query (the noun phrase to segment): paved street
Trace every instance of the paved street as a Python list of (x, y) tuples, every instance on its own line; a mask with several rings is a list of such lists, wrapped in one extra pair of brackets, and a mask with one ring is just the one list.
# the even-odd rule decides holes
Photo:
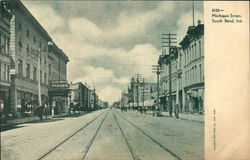
[(57, 160), (87, 159), (91, 160), (108, 159), (106, 160), (115, 159), (141, 159), (145, 160), (156, 159), (204, 159), (203, 142), (204, 124), (190, 121), (178, 120), (174, 118), (162, 117), (152, 117), (152, 114), (142, 115), (136, 111), (132, 111), (122, 112), (116, 109), (106, 109), (87, 114), (79, 117), (68, 117), (58, 118), (37, 122), (18, 125), (13, 129), (5, 131), (1, 133), (1, 159), (12, 159), (31, 160), (36, 159)]

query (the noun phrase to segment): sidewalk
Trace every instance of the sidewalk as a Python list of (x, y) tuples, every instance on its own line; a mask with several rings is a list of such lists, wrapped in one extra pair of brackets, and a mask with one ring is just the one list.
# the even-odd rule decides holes
[[(30, 116), (32, 117), (18, 118), (20, 119), (7, 120), (7, 122), (3, 124), (0, 124), (1, 132), (2, 130), (2, 129), (6, 128), (4, 127), (12, 126), (20, 124), (33, 122), (40, 121), (40, 118), (37, 116)], [(61, 116), (61, 118), (69, 116), (73, 117), (74, 116), (80, 116), (86, 113), (89, 113), (87, 112), (83, 112), (78, 115), (69, 115), (66, 113), (61, 113), (53, 116), (53, 117), (50, 115), (47, 116), (47, 119), (58, 118), (60, 118)], [(43, 120), (46, 120), (46, 116), (44, 114), (43, 116)]]
[[(204, 123), (204, 115), (197, 114), (185, 113), (180, 113), (179, 115), (180, 119), (184, 120), (193, 121), (201, 123)], [(162, 112), (162, 115), (165, 117), (170, 117), (169, 114), (169, 112)], [(147, 111), (147, 113), (151, 114), (154, 112), (150, 111)], [(175, 114), (173, 111), (172, 116), (173, 114), (173, 118), (175, 118)]]

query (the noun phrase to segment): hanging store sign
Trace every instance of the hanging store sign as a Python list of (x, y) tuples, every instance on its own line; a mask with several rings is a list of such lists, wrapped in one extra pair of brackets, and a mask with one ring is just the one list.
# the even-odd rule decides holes
[(52, 81), (51, 83), (51, 87), (54, 88), (69, 88), (69, 85), (67, 81)]

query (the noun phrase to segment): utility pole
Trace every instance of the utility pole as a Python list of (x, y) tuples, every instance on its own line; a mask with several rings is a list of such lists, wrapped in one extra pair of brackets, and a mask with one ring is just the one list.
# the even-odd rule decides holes
[(135, 99), (134, 88), (135, 82), (134, 81), (134, 77), (131, 77), (131, 83), (130, 81), (131, 85), (132, 94), (131, 99), (133, 104), (132, 109), (133, 107), (133, 111), (135, 106), (134, 103)]
[(137, 72), (136, 77), (136, 88), (137, 94), (136, 98), (137, 104), (137, 110), (139, 106), (139, 83), (140, 85), (139, 76), (140, 76)]
[(180, 63), (180, 60), (179, 51), (177, 48), (177, 78), (176, 93), (176, 102), (175, 115), (178, 120), (179, 118), (179, 113), (180, 109), (179, 100), (179, 79), (181, 78), (180, 65), (179, 67)]
[(160, 113), (158, 114), (161, 114), (161, 110), (163, 109), (160, 108), (159, 101), (159, 89), (160, 91), (159, 86), (159, 76), (161, 72), (160, 66), (158, 65), (153, 65), (152, 68), (153, 73), (156, 73), (157, 75), (157, 105), (156, 103), (157, 107), (158, 109), (159, 107)]
[(171, 58), (172, 60), (171, 48), (172, 44), (173, 44), (177, 43), (176, 39), (177, 41), (176, 35), (178, 34), (173, 34), (170, 33), (166, 34), (162, 34), (162, 39), (165, 40), (167, 40), (162, 42), (163, 44), (166, 43), (168, 44), (165, 46), (164, 44), (163, 47), (167, 47), (168, 47), (169, 55), (169, 62), (168, 60), (169, 64), (169, 105), (168, 103), (169, 109), (169, 114), (172, 118), (172, 96), (171, 98), (172, 94), (172, 70), (171, 65), (172, 67), (172, 63)]
[(142, 87), (142, 107), (144, 110), (144, 92), (145, 82), (145, 78), (143, 78)]

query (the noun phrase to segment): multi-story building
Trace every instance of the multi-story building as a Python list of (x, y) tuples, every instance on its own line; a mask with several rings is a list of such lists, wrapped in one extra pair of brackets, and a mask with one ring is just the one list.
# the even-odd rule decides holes
[(95, 89), (89, 89), (89, 106), (90, 110), (94, 110), (96, 103), (96, 96)]
[(161, 105), (163, 110), (171, 110), (173, 105), (175, 105), (176, 91), (177, 73), (177, 64), (178, 48), (176, 47), (171, 47), (170, 52), (169, 54), (165, 55), (161, 55), (159, 59), (158, 63), (160, 66), (162, 71), (160, 79), (160, 96), (159, 94), (160, 100), (160, 105)]
[(183, 51), (182, 58), (182, 68), (183, 84), (184, 102), (183, 102), (185, 107), (184, 107), (186, 111), (203, 113), (204, 109), (204, 103), (203, 105), (204, 99), (204, 25), (199, 23), (201, 22), (199, 20), (197, 26), (192, 26), (188, 28), (187, 34), (184, 38), (180, 43), (182, 47), (182, 53)]
[[(13, 16), (11, 20), (11, 30), (10, 49), (14, 64), (15, 74), (11, 76), (13, 83), (11, 90), (11, 112), (15, 114), (15, 113), (20, 112), (22, 113), (30, 111), (32, 112), (36, 106), (40, 104), (39, 92), (41, 95), (41, 105), (49, 102), (49, 87), (50, 82), (55, 80), (57, 81), (66, 80), (67, 74), (66, 65), (68, 61), (68, 57), (64, 54), (62, 50), (52, 43), (52, 39), (45, 30), (22, 3), (20, 0), (16, 0), (7, 2), (7, 7), (12, 12)], [(63, 100), (68, 99), (64, 96)], [(60, 99), (54, 102), (62, 101)]]
[(12, 60), (9, 47), (10, 47), (10, 21), (12, 17), (12, 14), (7, 10), (5, 5), (3, 1), (0, 1), (0, 106), (1, 120), (8, 115), (10, 106), (10, 76), (11, 60)]
[(157, 85), (157, 83), (148, 82), (142, 81), (138, 81), (134, 79), (136, 78), (132, 78), (129, 86), (128, 87), (128, 92), (126, 96), (124, 95), (122, 95), (122, 97), (126, 97), (127, 95), (127, 102), (129, 107), (136, 108), (140, 106), (145, 106), (154, 99), (156, 99)]
[(78, 109), (82, 111), (89, 111), (88, 100), (89, 102), (89, 90), (85, 85), (80, 82), (78, 82), (74, 84), (70, 84), (70, 92), (69, 97), (70, 95), (70, 99), (71, 105), (72, 103), (75, 107), (76, 105)]
[[(49, 100), (49, 104), (53, 106), (57, 107), (59, 112), (64, 112), (68, 106), (69, 105), (68, 98), (68, 89), (67, 72), (67, 64), (69, 61), (68, 57), (65, 54), (56, 44), (51, 45), (53, 46), (49, 46), (47, 59), (44, 59), (44, 61), (47, 61), (47, 73), (44, 74), (44, 78), (47, 77), (48, 79), (48, 84)], [(55, 86), (59, 86), (61, 85), (63, 87), (52, 87)]]
[(161, 67), (162, 71), (160, 81), (160, 102), (164, 110), (171, 110), (176, 107), (176, 104), (178, 104), (181, 111), (186, 112), (196, 112), (203, 113), (204, 89), (204, 51), (203, 45), (204, 25), (199, 23), (197, 26), (190, 26), (188, 29), (187, 34), (184, 38), (180, 43), (181, 47), (171, 47), (169, 54), (160, 56), (158, 62)]
[(122, 107), (129, 107), (129, 103), (128, 99), (129, 101), (128, 94), (129, 93), (122, 92), (121, 95), (121, 100), (120, 98), (121, 103), (120, 101)]

